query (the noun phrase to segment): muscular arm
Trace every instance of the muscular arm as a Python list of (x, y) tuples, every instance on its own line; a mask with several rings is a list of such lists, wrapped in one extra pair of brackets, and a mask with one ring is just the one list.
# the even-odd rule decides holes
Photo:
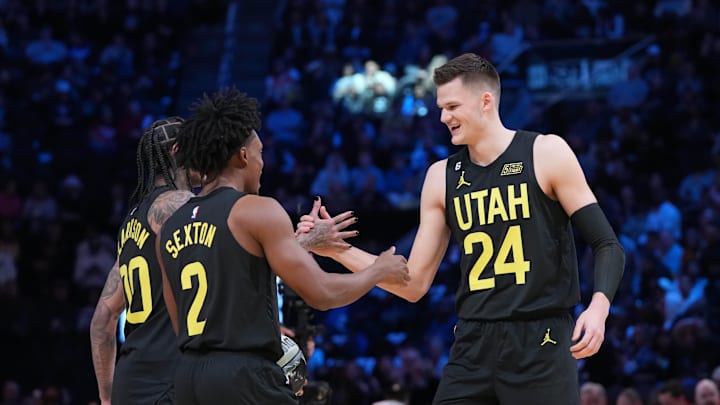
[[(543, 191), (551, 198), (556, 199), (560, 204), (570, 218), (581, 209), (598, 202), (588, 184), (579, 161), (570, 147), (563, 139), (556, 135), (544, 135), (537, 138), (534, 147), (535, 165), (536, 175)], [(596, 292), (593, 296), (591, 304), (609, 310), (610, 300), (605, 294)]]
[(167, 220), (179, 207), (187, 202), (190, 198), (194, 196), (190, 191), (182, 190), (176, 190), (163, 193), (155, 200), (148, 211), (148, 221), (154, 233), (159, 236), (156, 239), (156, 254), (161, 271), (163, 282), (163, 296), (175, 334), (178, 335), (177, 312), (177, 306), (167, 276), (161, 253), (160, 246), (161, 242), (159, 237), (162, 226)]
[(560, 202), (565, 212), (570, 217), (581, 208), (597, 201), (585, 178), (584, 174), (576, 156), (570, 147), (563, 139), (556, 135), (542, 135), (537, 137), (534, 145), (535, 169), (537, 179), (546, 195)]
[(118, 319), (125, 306), (125, 300), (122, 289), (118, 262), (116, 261), (108, 276), (91, 321), (90, 328), (91, 347), (92, 357), (98, 388), (100, 400), (103, 402), (110, 401), (112, 388), (117, 346), (116, 337)]
[(178, 319), (177, 307), (175, 298), (173, 294), (171, 286), (168, 279), (164, 263), (162, 259), (161, 248), (161, 240), (159, 236), (156, 240), (155, 247), (159, 265), (161, 271), (163, 283), (163, 297), (175, 335), (177, 336), (179, 332)]
[(588, 357), (596, 354), (604, 340), (606, 318), (609, 314), (610, 302), (622, 275), (624, 264), (624, 252), (590, 188), (575, 154), (563, 139), (555, 135), (547, 135), (537, 137), (534, 148), (536, 176), (541, 187), (548, 196), (559, 201), (566, 213), (578, 227), (582, 237), (593, 247), (595, 290), (588, 308), (578, 316), (571, 340), (577, 342), (569, 349), (576, 359)]
[[(420, 222), (408, 261), (408, 267), (411, 281), (405, 285), (391, 285), (380, 283), (379, 287), (411, 302), (417, 302), (427, 292), (431, 285), (449, 244), (450, 231), (445, 220), (445, 171), (447, 160), (442, 160), (431, 165), (427, 172), (421, 195)], [(376, 256), (354, 247), (330, 256), (335, 260), (354, 272), (370, 265)]]
[[(270, 198), (250, 195), (237, 201), (228, 220), (231, 231), (240, 245), (253, 254), (266, 257), (271, 268), (278, 276), (312, 307), (322, 310), (339, 307), (352, 303), (364, 295), (386, 276), (395, 282), (404, 283), (407, 277), (404, 260), (401, 256), (387, 257), (383, 264), (372, 263), (363, 270), (353, 274), (337, 274), (324, 272), (317, 263), (301, 246), (296, 239), (289, 216), (278, 202)], [(389, 266), (396, 270), (387, 272)]]

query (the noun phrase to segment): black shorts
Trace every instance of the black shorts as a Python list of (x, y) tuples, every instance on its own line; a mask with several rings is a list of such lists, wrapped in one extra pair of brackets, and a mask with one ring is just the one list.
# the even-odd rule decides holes
[(177, 405), (256, 405), (260, 404), (277, 405), (297, 405), (298, 401), (287, 384), (281, 368), (271, 360), (252, 353), (240, 352), (216, 352), (205, 353), (187, 352), (182, 354), (175, 375)]
[(571, 339), (574, 326), (573, 318), (568, 314), (545, 319), (524, 321), (459, 321), (455, 331), (455, 341), (434, 399), (433, 404), (474, 405), (530, 405), (534, 404), (551, 405), (579, 405), (579, 395), (577, 361), (572, 357), (569, 348), (573, 343)]
[(175, 403), (175, 398), (173, 386), (173, 379), (175, 362), (171, 361), (145, 361), (139, 358), (133, 352), (126, 355), (121, 355), (116, 364), (111, 397), (112, 405), (137, 405), (141, 404), (156, 405), (171, 405)]

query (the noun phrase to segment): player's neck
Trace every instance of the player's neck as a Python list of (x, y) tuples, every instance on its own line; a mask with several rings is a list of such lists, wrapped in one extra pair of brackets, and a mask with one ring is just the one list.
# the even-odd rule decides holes
[[(177, 190), (182, 190), (189, 191), (190, 189), (189, 182), (185, 173), (183, 170), (177, 170), (174, 176), (174, 180), (175, 186)], [(154, 184), (155, 187), (160, 187), (170, 185), (161, 174), (155, 177)]]
[(168, 185), (167, 181), (165, 179), (162, 175), (159, 175), (155, 177), (154, 184), (155, 187), (160, 187)]
[(508, 129), (501, 125), (489, 126), (483, 130), (482, 134), (479, 135), (474, 142), (468, 145), (468, 148), (471, 161), (481, 166), (486, 166), (490, 164), (494, 161), (507, 149), (513, 138), (515, 131)]
[(233, 188), (239, 191), (245, 191), (245, 182), (243, 177), (237, 173), (228, 173), (224, 172), (219, 175), (214, 179), (204, 185), (200, 194), (200, 195), (204, 195), (208, 194), (214, 190), (223, 187), (228, 187)]

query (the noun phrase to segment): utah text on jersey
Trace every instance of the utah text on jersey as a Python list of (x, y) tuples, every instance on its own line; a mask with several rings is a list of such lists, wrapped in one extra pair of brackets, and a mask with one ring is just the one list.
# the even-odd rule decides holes
[(530, 206), (528, 196), (527, 182), (518, 184), (510, 184), (506, 186), (472, 191), (453, 198), (454, 209), (459, 229), (468, 230), (472, 228), (475, 219), (478, 225), (492, 224), (498, 219), (504, 222), (521, 218), (526, 219), (530, 218)]

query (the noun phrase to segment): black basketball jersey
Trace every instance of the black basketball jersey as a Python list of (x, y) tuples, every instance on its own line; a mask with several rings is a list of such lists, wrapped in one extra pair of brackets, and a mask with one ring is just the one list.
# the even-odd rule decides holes
[(228, 187), (221, 187), (204, 196), (192, 198), (172, 215), (164, 225), (161, 234), (161, 251), (167, 274), (177, 303), (179, 328), (178, 343), (181, 350), (210, 351), (252, 351), (276, 361), (282, 355), (279, 326), (276, 279), (265, 258), (253, 256), (238, 244), (227, 223), (230, 212), (237, 200), (247, 194)]
[(538, 184), (534, 171), (533, 144), (538, 134), (518, 130), (507, 149), (492, 163), (484, 167), (471, 163), (467, 147), (448, 158), (446, 174), (446, 220), (461, 251), (461, 269), (460, 284), (456, 299), (457, 314), (461, 319), (480, 320), (529, 319), (566, 311), (580, 301), (576, 253), (570, 220), (559, 203), (547, 197)]
[(175, 338), (162, 294), (162, 276), (158, 263), (155, 248), (156, 237), (147, 220), (148, 210), (157, 197), (170, 189), (169, 185), (156, 188), (127, 215), (118, 233), (118, 260), (121, 279), (126, 303), (125, 342), (121, 348), (121, 354), (136, 350), (142, 352), (141, 358), (148, 360), (165, 360), (179, 353), (173, 345)]

